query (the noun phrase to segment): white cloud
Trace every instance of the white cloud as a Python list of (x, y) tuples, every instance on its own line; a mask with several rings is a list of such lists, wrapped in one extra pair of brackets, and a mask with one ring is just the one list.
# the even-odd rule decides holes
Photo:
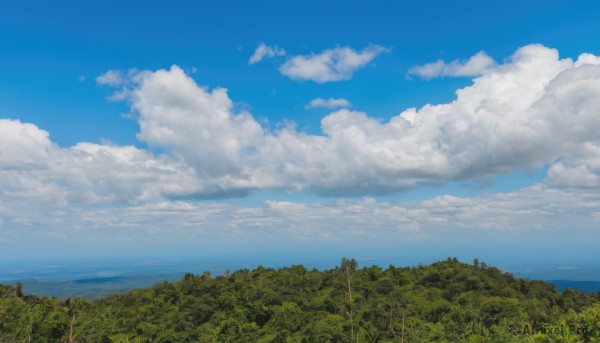
[(200, 186), (193, 169), (177, 161), (165, 156), (154, 156), (149, 152), (130, 146), (116, 146), (80, 143), (70, 148), (62, 148), (50, 141), (48, 133), (31, 124), (3, 119), (0, 124), (0, 199), (23, 200), (45, 200), (53, 203), (72, 204), (134, 203), (183, 194)]
[(27, 123), (23, 123), (17, 120), (0, 119), (0, 170), (15, 170), (44, 167), (49, 159), (49, 156), (55, 148), (49, 138), (48, 132), (41, 130), (34, 125)]
[(122, 85), (124, 82), (124, 78), (121, 72), (113, 70), (110, 70), (105, 73), (101, 75), (96, 78), (96, 82), (101, 85), (105, 85), (115, 87)]
[[(457, 93), (455, 101), (406, 110), (386, 121), (349, 109), (338, 110), (321, 119), (321, 135), (300, 132), (290, 125), (273, 132), (264, 128), (247, 112), (236, 112), (225, 89), (202, 87), (175, 65), (168, 70), (131, 72), (120, 81), (119, 93), (128, 101), (141, 128), (137, 138), (164, 153), (157, 154), (143, 148), (84, 142), (65, 148), (52, 141), (49, 133), (34, 124), (0, 118), (0, 238), (7, 246), (19, 236), (43, 241), (50, 236), (66, 240), (84, 237), (96, 240), (100, 229), (109, 237), (139, 240), (149, 237), (200, 242), (210, 238), (252, 238), (275, 237), (302, 240), (353, 237), (357, 239), (424, 239), (445, 234), (491, 230), (558, 232), (566, 229), (593, 234), (600, 223), (600, 115), (600, 58), (584, 53), (576, 61), (558, 58), (558, 51), (534, 44), (517, 50), (505, 63), (495, 66)], [(448, 181), (473, 180), (548, 165), (547, 177), (542, 183), (511, 193), (485, 194), (469, 198), (445, 195), (424, 201), (384, 202), (368, 198), (361, 200), (323, 200), (319, 204), (272, 200), (256, 206), (243, 206), (228, 202), (195, 202), (186, 198), (230, 196), (253, 190), (311, 191), (341, 195), (396, 192), (426, 184), (441, 184)]]
[(244, 112), (233, 114), (233, 102), (228, 97), (226, 89), (218, 88), (211, 91), (198, 85), (177, 66), (173, 66), (170, 70), (162, 70), (152, 73), (146, 73), (136, 78), (136, 87), (131, 93), (129, 99), (133, 109), (138, 115), (138, 122), (140, 126), (140, 132), (137, 137), (152, 146), (167, 148), (175, 155), (195, 167), (201, 176), (208, 178), (221, 178), (236, 179), (239, 187), (243, 187), (245, 177), (252, 177), (245, 173), (244, 157), (241, 153), (260, 145), (265, 136), (262, 129), (249, 113)]
[(288, 188), (294, 190), (310, 189), (337, 194), (358, 194), (399, 191), (423, 184), (466, 179), (478, 179), (554, 163), (559, 157), (569, 158), (571, 152), (596, 139), (600, 121), (596, 114), (599, 99), (600, 67), (558, 58), (558, 51), (538, 45), (531, 45), (520, 49), (505, 63), (495, 67), (474, 81), (473, 85), (457, 91), (457, 98), (451, 104), (427, 105), (420, 109), (409, 109), (385, 122), (370, 117), (365, 113), (342, 109), (322, 118), (321, 125), (324, 135), (308, 135), (287, 127), (275, 132), (265, 131), (249, 113), (232, 113), (231, 101), (223, 88), (210, 91), (200, 87), (177, 67), (146, 74), (139, 78), (129, 101), (138, 115), (141, 131), (138, 137), (151, 145), (165, 148), (194, 167), (207, 183), (214, 183), (222, 189)]
[(341, 98), (330, 98), (326, 99), (320, 98), (315, 98), (308, 103), (305, 107), (308, 109), (314, 108), (323, 107), (330, 109), (339, 108), (348, 108), (352, 106), (349, 101), (345, 99)]
[(373, 118), (361, 112), (341, 108), (321, 120), (322, 135), (315, 135), (297, 131), (292, 125), (273, 131), (266, 130), (247, 112), (236, 112), (226, 90), (202, 87), (175, 65), (169, 70), (130, 72), (116, 92), (129, 102), (140, 127), (138, 139), (165, 152), (158, 156), (140, 148), (84, 143), (68, 148), (59, 147), (50, 140), (48, 133), (31, 124), (8, 120), (0, 120), (0, 180), (3, 198), (54, 198), (65, 203), (141, 202), (174, 198), (226, 196), (258, 189), (308, 190), (331, 194), (364, 194), (398, 192), (425, 184), (440, 184), (448, 181), (482, 179), (515, 171), (549, 166), (547, 183), (559, 187), (597, 187), (600, 170), (598, 159), (600, 120), (596, 110), (600, 107), (600, 65), (594, 56), (585, 54), (576, 61), (558, 58), (558, 51), (538, 45), (530, 45), (517, 50), (512, 57), (474, 80), (471, 86), (458, 90), (456, 99), (448, 104), (427, 105), (419, 109), (408, 109), (386, 121)]
[(286, 52), (284, 49), (278, 47), (277, 45), (273, 46), (267, 46), (265, 43), (261, 42), (256, 48), (253, 54), (250, 58), (247, 64), (253, 64), (257, 63), (261, 61), (266, 57), (271, 58), (277, 56), (285, 56)]
[(582, 145), (573, 151), (569, 153), (562, 159), (553, 164), (548, 171), (547, 182), (556, 186), (571, 187), (600, 187), (600, 142), (589, 142)]
[(481, 51), (472, 56), (466, 61), (454, 60), (448, 63), (441, 60), (431, 63), (419, 66), (412, 67), (408, 72), (409, 75), (416, 75), (425, 79), (430, 79), (443, 76), (460, 77), (469, 77), (482, 75), (486, 72), (491, 70), (496, 64), (496, 62), (484, 52)]
[(314, 54), (302, 56), (295, 56), (287, 60), (279, 69), (282, 74), (294, 80), (304, 81), (308, 80), (320, 83), (336, 81), (349, 80), (357, 70), (364, 67), (380, 54), (389, 50), (381, 46), (375, 45), (371, 45), (358, 52), (348, 47), (340, 47), (323, 51), (319, 54)]
[(199, 245), (216, 240), (221, 242), (280, 241), (290, 244), (303, 241), (347, 243), (352, 240), (366, 242), (401, 242), (463, 236), (470, 240), (476, 232), (495, 233), (502, 232), (519, 233), (534, 232), (541, 235), (562, 233), (569, 227), (569, 234), (595, 234), (600, 223), (600, 197), (597, 192), (574, 192), (567, 189), (553, 189), (543, 185), (536, 185), (511, 193), (486, 194), (469, 198), (444, 195), (423, 201), (377, 201), (373, 199), (325, 201), (310, 203), (268, 200), (261, 204), (245, 206), (228, 202), (159, 201), (124, 207), (120, 206), (87, 208), (78, 206), (58, 206), (54, 203), (41, 205), (35, 200), (11, 202), (0, 208), (0, 216), (3, 220), (2, 233), (8, 245), (14, 237), (28, 237), (32, 241), (59, 239), (64, 242), (75, 239), (92, 240), (106, 240), (113, 243), (118, 238), (138, 242), (152, 240), (161, 245), (168, 241), (193, 243)]

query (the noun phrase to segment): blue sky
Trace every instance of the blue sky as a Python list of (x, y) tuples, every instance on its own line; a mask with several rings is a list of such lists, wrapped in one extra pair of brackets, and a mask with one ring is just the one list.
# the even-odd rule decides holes
[[(592, 245), (600, 239), (600, 116), (598, 100), (600, 96), (600, 4), (596, 1), (422, 1), (418, 2), (274, 1), (165, 2), (147, 1), (4, 1), (0, 6), (0, 234), (0, 258), (169, 253), (196, 254), (227, 251), (291, 251), (315, 255), (314, 246), (350, 254), (422, 254), (424, 261), (434, 255), (481, 256), (504, 262), (508, 256), (538, 260), (558, 249), (564, 263), (597, 255)], [(523, 249), (523, 241), (537, 242), (537, 248)]]

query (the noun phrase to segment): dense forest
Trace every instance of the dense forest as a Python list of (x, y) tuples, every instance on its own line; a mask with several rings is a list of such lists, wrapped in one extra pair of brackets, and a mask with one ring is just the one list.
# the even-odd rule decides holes
[(0, 285), (0, 342), (600, 342), (600, 292), (593, 294), (568, 289), (561, 293), (553, 286), (544, 282), (520, 279), (477, 261), (469, 265), (452, 258), (426, 266), (381, 269), (375, 266), (359, 268), (354, 259), (343, 259), (337, 268), (323, 271), (307, 269), (300, 265), (279, 269), (259, 267), (253, 270), (244, 269), (214, 277), (207, 273), (199, 275), (186, 274), (179, 282), (157, 284), (151, 288), (134, 290), (124, 295), (114, 295), (94, 301), (83, 299), (63, 299), (26, 295), (21, 286)]

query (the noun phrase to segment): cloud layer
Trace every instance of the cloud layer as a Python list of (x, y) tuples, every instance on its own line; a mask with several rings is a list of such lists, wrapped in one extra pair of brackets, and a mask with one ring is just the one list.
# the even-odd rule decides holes
[(3, 199), (35, 197), (66, 203), (117, 203), (193, 197), (217, 197), (243, 194), (253, 190), (274, 189), (344, 195), (362, 195), (398, 192), (425, 184), (441, 184), (448, 181), (482, 179), (511, 172), (549, 166), (547, 183), (555, 187), (598, 187), (600, 171), (598, 131), (600, 133), (600, 58), (585, 53), (576, 61), (560, 59), (556, 50), (537, 45), (529, 45), (518, 50), (505, 63), (491, 68), (482, 76), (474, 79), (471, 86), (458, 90), (456, 99), (450, 103), (408, 109), (386, 121), (373, 118), (362, 112), (345, 109), (336, 110), (321, 120), (322, 135), (310, 135), (289, 126), (273, 131), (265, 129), (248, 112), (236, 112), (226, 90), (201, 87), (177, 65), (167, 70), (120, 73), (112, 72), (99, 78), (98, 83), (117, 86), (116, 94), (130, 104), (140, 127), (137, 139), (165, 153), (158, 155), (140, 148), (84, 143), (68, 148), (59, 147), (49, 139), (49, 134), (32, 124), (6, 119), (0, 121), (0, 180)]
[[(307, 240), (373, 239), (407, 241), (454, 235), (457, 229), (467, 232), (501, 230), (559, 234), (565, 229), (591, 235), (600, 223), (600, 57), (582, 53), (577, 60), (560, 59), (557, 51), (537, 44), (520, 48), (504, 63), (492, 67), (466, 87), (457, 91), (453, 102), (408, 109), (384, 121), (347, 108), (338, 109), (321, 119), (322, 134), (307, 134), (290, 125), (274, 130), (266, 129), (248, 112), (236, 111), (226, 89), (202, 87), (176, 65), (167, 70), (118, 72), (113, 70), (97, 79), (98, 83), (116, 88), (112, 98), (127, 101), (139, 125), (138, 139), (149, 148), (83, 142), (64, 148), (53, 142), (49, 133), (33, 124), (11, 119), (0, 119), (0, 243), (6, 247), (14, 240), (81, 242), (163, 240), (201, 242), (256, 239)], [(269, 200), (253, 205), (236, 205), (232, 201), (199, 202), (194, 200), (238, 196), (257, 190), (281, 190), (285, 192), (313, 192), (332, 195), (367, 195), (399, 192), (424, 185), (437, 185), (460, 180), (480, 180), (502, 174), (547, 167), (546, 180), (515, 192), (462, 197), (443, 195), (425, 201), (337, 200), (325, 197), (314, 203)], [(346, 106), (344, 99), (315, 99), (313, 106)]]
[(198, 245), (209, 245), (214, 241), (231, 243), (239, 242), (310, 242), (346, 244), (350, 242), (398, 242), (398, 244), (432, 239), (456, 238), (457, 233), (465, 233), (469, 236), (482, 233), (509, 232), (513, 235), (527, 233), (537, 236), (564, 234), (567, 227), (570, 235), (594, 235), (600, 223), (600, 195), (596, 192), (576, 192), (565, 189), (555, 189), (542, 185), (535, 185), (515, 192), (485, 195), (468, 198), (445, 195), (418, 202), (409, 201), (401, 202), (377, 201), (371, 198), (310, 203), (268, 200), (253, 206), (242, 206), (231, 203), (191, 202), (182, 200), (147, 203), (124, 207), (88, 208), (77, 206), (62, 207), (55, 204), (40, 205), (37, 201), (18, 202), (14, 205), (0, 207), (0, 229), (0, 243), (20, 237), (29, 240), (41, 238), (47, 242), (66, 241), (76, 238), (85, 243), (103, 241), (131, 241), (139, 243), (153, 240), (157, 243), (176, 242), (180, 246), (185, 242), (194, 242)]

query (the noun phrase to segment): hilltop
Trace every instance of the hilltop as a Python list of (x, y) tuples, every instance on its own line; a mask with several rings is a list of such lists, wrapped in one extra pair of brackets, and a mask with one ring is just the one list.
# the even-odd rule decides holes
[(500, 342), (574, 341), (593, 342), (600, 340), (600, 293), (587, 293), (570, 289), (560, 292), (554, 286), (541, 281), (527, 281), (477, 261), (468, 264), (450, 258), (440, 262), (412, 267), (359, 267), (354, 259), (343, 259), (339, 267), (322, 271), (297, 265), (278, 269), (259, 267), (252, 270), (244, 269), (214, 277), (207, 272), (199, 275), (185, 274), (180, 281), (159, 283), (150, 288), (137, 289), (123, 295), (112, 295), (98, 300), (53, 298), (25, 295), (19, 286), (0, 285), (0, 342), (26, 341), (41, 342), (285, 342)]

